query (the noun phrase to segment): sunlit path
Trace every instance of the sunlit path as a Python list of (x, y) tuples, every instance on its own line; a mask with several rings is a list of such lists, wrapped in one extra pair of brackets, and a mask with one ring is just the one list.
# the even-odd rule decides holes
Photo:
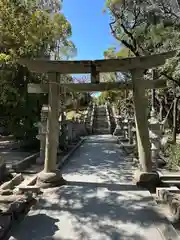
[(158, 209), (149, 192), (137, 188), (132, 182), (133, 169), (131, 159), (127, 157), (120, 147), (116, 144), (115, 139), (105, 136), (93, 136), (88, 139), (75, 153), (66, 166), (63, 171), (63, 175), (68, 181), (68, 185), (46, 191), (36, 208), (32, 211), (29, 214), (12, 235), (11, 240), (17, 239), (18, 240), (39, 240), (46, 239), (69, 240), (77, 240), (86, 239), (99, 240), (121, 239), (125, 240), (134, 239), (140, 240), (151, 239), (164, 239), (164, 235), (170, 234), (171, 239), (177, 239), (176, 236), (167, 220), (159, 213)]

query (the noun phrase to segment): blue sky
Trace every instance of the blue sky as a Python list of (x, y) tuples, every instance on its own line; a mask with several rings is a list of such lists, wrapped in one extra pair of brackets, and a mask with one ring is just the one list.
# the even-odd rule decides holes
[[(74, 43), (77, 49), (77, 56), (74, 58), (77, 60), (92, 60), (105, 58), (103, 56), (103, 52), (113, 45), (115, 45), (115, 40), (110, 33), (110, 29), (109, 25), (110, 19), (108, 14), (102, 11), (105, 5), (105, 0), (63, 0), (63, 8), (62, 10), (67, 19), (71, 23), (72, 29), (72, 35), (71, 39)], [(81, 76), (76, 76), (79, 77)]]
[(110, 20), (108, 14), (101, 12), (105, 4), (105, 0), (63, 0), (63, 12), (68, 20), (69, 20), (72, 26), (72, 40), (76, 46), (78, 51), (77, 60), (90, 60), (99, 59), (103, 58), (103, 52), (115, 43), (114, 39), (111, 35), (109, 25)]

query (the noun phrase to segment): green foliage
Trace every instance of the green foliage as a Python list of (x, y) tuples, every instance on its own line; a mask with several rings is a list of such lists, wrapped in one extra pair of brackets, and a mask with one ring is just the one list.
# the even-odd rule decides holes
[[(39, 9), (32, 4), (22, 4), (22, 1), (18, 0), (14, 1), (10, 0), (1, 0), (0, 3), (0, 32), (1, 48), (3, 48), (5, 54), (9, 54), (13, 59), (20, 56), (37, 56), (42, 54), (47, 48), (50, 44), (50, 48), (54, 48), (57, 40), (61, 40), (64, 44), (68, 44), (67, 37), (71, 36), (71, 28), (70, 24), (66, 19), (63, 14), (55, 14), (52, 16), (47, 12)], [(33, 1), (29, 2), (33, 4)]]
[(168, 168), (171, 169), (176, 170), (178, 165), (179, 167), (180, 165), (180, 144), (175, 144), (177, 145), (170, 145), (166, 151), (166, 155), (168, 156)]
[[(0, 106), (1, 118), (6, 119), (0, 124), (5, 126), (11, 134), (13, 134), (18, 138), (32, 139), (38, 131), (33, 125), (40, 118), (40, 109), (43, 103), (47, 104), (47, 96), (31, 94), (27, 94), (27, 83), (38, 83), (45, 80), (46, 76), (39, 74), (30, 73), (27, 69), (17, 64), (18, 57), (42, 57), (48, 55), (51, 50), (56, 51), (56, 54), (67, 54), (75, 48), (74, 44), (68, 39), (71, 35), (71, 26), (62, 13), (55, 14), (53, 15), (38, 8), (35, 0), (28, 1), (28, 4), (20, 0), (0, 0), (0, 61), (4, 64), (1, 66), (0, 83), (0, 88), (1, 92), (0, 99)], [(68, 51), (58, 53), (57, 43), (61, 49), (64, 45)], [(70, 81), (68, 76), (64, 77), (64, 81)], [(65, 57), (61, 55), (60, 58)]]
[(141, 0), (136, 1), (130, 0), (118, 1), (114, 4), (114, 0), (109, 0), (107, 6), (111, 15), (113, 20), (110, 25), (114, 37), (119, 41), (128, 49), (136, 56), (143, 55), (147, 55), (160, 52), (167, 51), (177, 48), (179, 48), (180, 44), (180, 24), (179, 18), (174, 12), (174, 10), (170, 3), (170, 2), (165, 5), (163, 0), (156, 1), (156, 3), (151, 3), (153, 1), (147, 0), (145, 5)]
[[(121, 48), (119, 52), (113, 47), (105, 51), (105, 57), (126, 57), (133, 56), (138, 57), (138, 56), (155, 54), (176, 49), (180, 49), (180, 17), (176, 15), (174, 8), (170, 1), (165, 3), (164, 0), (153, 1), (149, 0), (144, 1), (140, 0), (135, 1), (131, 0), (116, 0), (118, 1), (110, 0), (106, 0), (106, 7), (110, 16), (110, 29), (114, 37), (118, 42)], [(156, 70), (157, 74), (157, 78), (164, 78), (168, 79), (168, 89), (155, 91), (159, 94), (156, 100), (158, 104), (159, 98), (163, 98), (163, 116), (165, 116), (168, 110), (168, 100), (167, 102), (169, 91), (174, 92), (174, 82), (176, 89), (176, 93), (179, 93), (180, 83), (180, 63), (179, 65), (180, 55), (178, 51), (175, 57), (167, 60), (165, 65), (157, 68)], [(131, 79), (127, 75), (126, 80)], [(126, 96), (129, 95), (130, 91)]]

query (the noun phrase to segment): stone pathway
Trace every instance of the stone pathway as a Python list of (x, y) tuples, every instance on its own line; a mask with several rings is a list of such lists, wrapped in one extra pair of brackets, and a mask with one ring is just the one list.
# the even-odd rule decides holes
[(20, 225), (15, 228), (11, 235), (10, 240), (41, 240), (45, 239), (64, 240), (128, 240), (132, 239), (139, 240), (144, 240), (149, 239), (160, 240), (164, 239), (173, 240), (179, 239), (171, 224), (167, 220), (160, 212), (148, 191), (138, 189), (132, 182), (132, 176), (135, 169), (132, 166), (131, 159), (127, 157), (123, 151), (116, 143), (115, 139), (109, 136), (93, 136), (88, 139), (74, 154), (64, 169), (63, 174), (64, 178), (69, 181), (68, 185), (58, 188), (46, 190), (39, 202)]

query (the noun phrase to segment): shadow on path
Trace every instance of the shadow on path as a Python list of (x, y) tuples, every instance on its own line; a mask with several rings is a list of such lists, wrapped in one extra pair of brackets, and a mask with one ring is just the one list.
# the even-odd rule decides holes
[[(167, 234), (169, 224), (167, 220), (159, 211), (149, 192), (138, 188), (132, 184), (132, 176), (134, 170), (131, 159), (124, 155), (124, 152), (114, 143), (105, 142), (103, 143), (85, 142), (74, 154), (68, 164), (63, 170), (63, 176), (67, 179), (68, 184), (60, 188), (46, 190), (43, 196), (31, 212), (31, 216), (26, 217), (22, 223), (20, 228), (11, 240), (39, 240), (43, 239), (66, 240), (150, 240), (160, 240), (164, 239), (162, 236)], [(170, 239), (176, 239), (172, 234)]]
[(120, 146), (116, 144), (110, 142), (110, 143), (105, 142), (103, 143), (85, 142), (74, 154), (72, 158), (63, 170), (63, 174), (64, 178), (68, 180), (79, 181), (83, 178), (87, 181), (96, 181), (112, 183), (117, 182), (115, 183), (122, 182), (132, 182), (132, 177), (134, 172), (134, 168), (132, 166), (132, 157), (128, 157)]
[(89, 182), (83, 182), (79, 181), (81, 182), (75, 181), (67, 181), (67, 185), (72, 186), (88, 187), (95, 188), (105, 188), (110, 191), (147, 191), (147, 189), (140, 188), (133, 184), (113, 184), (105, 183)]
[[(50, 216), (58, 215), (59, 222), (57, 224), (58, 230), (52, 239), (72, 240), (91, 239), (111, 239), (115, 240), (124, 239), (122, 240), (138, 239), (142, 240), (151, 239), (154, 235), (157, 240), (162, 239), (156, 228), (160, 228), (163, 224), (167, 224), (167, 220), (159, 213), (150, 195), (143, 191), (124, 191), (111, 189), (111, 190), (104, 189), (110, 184), (98, 184), (98, 185), (91, 183), (77, 183), (71, 182), (69, 186), (65, 186), (61, 189), (51, 190), (46, 194), (46, 198), (40, 200), (38, 208), (39, 209)], [(70, 235), (74, 236), (72, 238), (68, 237)], [(123, 188), (124, 186), (119, 185)]]
[(24, 230), (22, 226), (21, 227), (16, 235), (16, 231), (13, 231), (12, 237), (8, 240), (14, 239), (19, 240), (31, 240), (35, 239), (40, 240), (51, 240), (52, 238), (52, 237), (58, 229), (58, 228), (55, 224), (60, 220), (51, 217), (45, 214), (39, 214), (35, 215), (31, 215), (26, 217), (26, 223), (29, 227), (30, 226), (27, 232), (26, 231), (26, 235), (24, 235)]

